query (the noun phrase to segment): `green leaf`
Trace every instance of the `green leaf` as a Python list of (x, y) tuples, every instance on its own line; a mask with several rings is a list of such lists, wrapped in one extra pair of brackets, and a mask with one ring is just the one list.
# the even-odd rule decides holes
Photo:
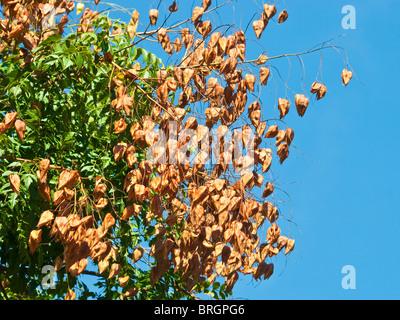
[(21, 166), (21, 163), (19, 162), (13, 162), (11, 163), (6, 167), (10, 167), (8, 168), (13, 167)]
[(9, 198), (9, 205), (11, 209), (13, 209), (17, 201), (18, 195), (19, 194), (13, 193), (12, 193)]

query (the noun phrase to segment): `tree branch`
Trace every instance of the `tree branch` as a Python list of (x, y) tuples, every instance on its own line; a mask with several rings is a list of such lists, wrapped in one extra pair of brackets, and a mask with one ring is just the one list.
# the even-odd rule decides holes
[[(14, 161), (18, 161), (27, 163), (31, 163), (35, 164), (38, 162), (33, 160), (20, 158), (7, 156), (0, 156), (0, 159), (2, 159)], [(60, 166), (50, 165), (50, 169), (59, 170), (59, 171), (66, 170), (66, 168)]]

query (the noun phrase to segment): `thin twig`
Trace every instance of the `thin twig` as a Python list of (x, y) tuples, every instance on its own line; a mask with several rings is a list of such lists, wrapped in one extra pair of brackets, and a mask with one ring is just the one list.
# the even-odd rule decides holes
[[(39, 162), (33, 160), (20, 158), (7, 156), (0, 156), (0, 159), (4, 159), (14, 161), (18, 161), (27, 163), (31, 163), (35, 164)], [(66, 168), (60, 166), (50, 165), (49, 168), (52, 169), (61, 171), (62, 170), (66, 170)]]

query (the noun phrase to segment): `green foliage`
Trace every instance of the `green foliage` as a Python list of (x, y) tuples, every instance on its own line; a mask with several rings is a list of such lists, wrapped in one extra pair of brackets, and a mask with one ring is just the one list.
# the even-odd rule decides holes
[[(32, 51), (33, 60), (25, 66), (16, 50), (2, 53), (0, 68), (0, 115), (15, 110), (27, 126), (24, 142), (17, 136), (13, 128), (0, 136), (0, 266), (4, 267), (0, 276), (9, 299), (58, 299), (64, 297), (69, 288), (73, 288), (80, 299), (117, 299), (123, 291), (116, 279), (96, 274), (97, 270), (91, 261), (88, 267), (89, 271), (75, 278), (65, 272), (65, 267), (58, 271), (54, 289), (43, 289), (42, 284), (43, 277), (42, 266), (53, 265), (55, 258), (62, 255), (64, 248), (49, 235), (49, 228), (43, 228), (42, 243), (32, 256), (29, 252), (28, 241), (30, 232), (35, 228), (43, 211), (54, 208), (53, 204), (45, 201), (38, 192), (37, 163), (42, 159), (49, 158), (52, 165), (47, 178), (52, 200), (57, 185), (61, 167), (77, 170), (82, 179), (75, 195), (76, 199), (85, 196), (85, 190), (93, 190), (96, 176), (106, 177), (110, 205), (99, 213), (89, 199), (82, 208), (73, 207), (74, 211), (83, 215), (94, 214), (100, 224), (106, 211), (120, 217), (126, 205), (126, 194), (123, 190), (123, 182), (129, 169), (124, 160), (114, 162), (112, 147), (119, 142), (131, 143), (129, 130), (119, 134), (114, 133), (113, 125), (119, 116), (109, 105), (115, 97), (114, 77), (125, 82), (134, 101), (134, 109), (125, 120), (129, 125), (138, 121), (142, 115), (150, 114), (151, 104), (149, 98), (156, 74), (162, 65), (161, 59), (142, 48), (131, 46), (131, 40), (126, 33), (110, 36), (110, 27), (126, 27), (123, 23), (113, 22), (105, 16), (99, 15), (93, 23), (94, 31), (81, 34), (72, 32), (63, 36), (53, 34)], [(144, 204), (141, 214), (130, 221), (120, 221), (112, 237), (113, 244), (119, 248), (117, 261), (122, 267), (121, 273), (131, 276), (127, 287), (134, 285), (139, 289), (138, 299), (174, 299), (191, 298), (179, 274), (174, 273), (172, 268), (152, 286), (149, 279), (150, 266), (143, 263), (133, 264), (130, 259), (132, 254), (131, 249), (140, 243), (144, 246), (154, 240), (154, 220), (149, 225), (145, 224), (147, 208)], [(116, 64), (127, 69), (139, 63), (138, 75), (149, 80), (140, 83), (125, 79), (119, 71), (105, 59), (105, 53), (111, 53)], [(195, 290), (209, 294), (215, 298), (225, 298), (224, 287), (215, 282), (211, 287), (204, 283)], [(8, 177), (13, 172), (21, 177), (20, 194), (12, 192)], [(137, 159), (143, 159), (143, 150), (137, 148)], [(144, 90), (135, 90), (139, 86)]]

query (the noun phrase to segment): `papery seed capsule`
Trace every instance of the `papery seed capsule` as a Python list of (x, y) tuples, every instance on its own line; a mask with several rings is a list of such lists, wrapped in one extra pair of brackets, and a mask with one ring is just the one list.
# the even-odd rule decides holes
[(157, 22), (159, 14), (159, 11), (156, 9), (151, 9), (149, 12), (149, 16), (151, 25), (155, 25)]

